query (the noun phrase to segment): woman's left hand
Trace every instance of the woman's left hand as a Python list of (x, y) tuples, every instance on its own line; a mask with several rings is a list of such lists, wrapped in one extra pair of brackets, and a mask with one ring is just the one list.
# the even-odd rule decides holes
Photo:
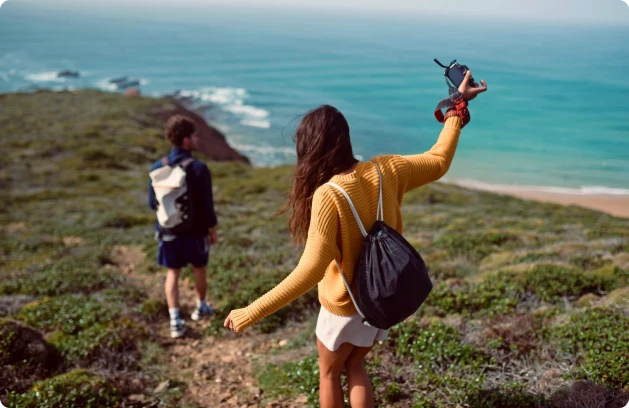
[(224, 322), (224, 327), (229, 330), (231, 331), (235, 331), (234, 329), (233, 322), (231, 316), (231, 311), (230, 313), (227, 317)]

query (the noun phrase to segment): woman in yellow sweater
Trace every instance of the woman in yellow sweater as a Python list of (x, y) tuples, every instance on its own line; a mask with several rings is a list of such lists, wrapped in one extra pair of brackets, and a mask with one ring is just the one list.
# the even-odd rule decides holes
[(367, 231), (376, 220), (379, 187), (378, 165), (382, 175), (384, 218), (387, 224), (401, 232), (403, 226), (400, 208), (404, 193), (441, 178), (448, 170), (454, 155), (461, 129), (470, 120), (466, 102), (487, 90), (484, 80), (479, 88), (469, 86), (470, 71), (452, 99), (455, 107), (439, 118), (446, 123), (436, 144), (427, 153), (405, 156), (392, 155), (375, 157), (369, 162), (359, 162), (354, 158), (350, 138), (349, 126), (341, 113), (333, 107), (325, 105), (310, 112), (304, 117), (296, 132), (297, 162), (294, 181), (287, 205), (282, 211), (294, 210), (289, 222), (290, 231), (297, 242), (305, 244), (304, 252), (296, 269), (277, 286), (245, 308), (232, 310), (225, 321), (225, 327), (236, 332), (241, 332), (304, 294), (318, 284), (318, 295), (322, 306), (316, 328), (320, 373), (320, 403), (322, 408), (344, 407), (340, 376), (344, 369), (347, 375), (350, 403), (353, 408), (373, 407), (373, 392), (369, 377), (364, 366), (364, 359), (376, 341), (386, 339), (386, 331), (364, 325), (349, 295), (335, 260), (339, 262), (346, 279), (352, 285), (354, 269), (363, 246), (363, 237), (347, 201), (339, 191), (324, 183), (333, 182), (341, 186), (349, 195)]

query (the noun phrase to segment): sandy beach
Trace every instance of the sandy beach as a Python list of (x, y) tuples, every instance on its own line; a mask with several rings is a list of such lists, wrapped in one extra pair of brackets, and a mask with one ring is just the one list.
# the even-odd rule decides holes
[(574, 205), (596, 210), (620, 217), (629, 218), (629, 196), (597, 195), (584, 195), (568, 194), (528, 191), (510, 191), (505, 193), (521, 198), (531, 200), (554, 203), (565, 205)]
[(539, 187), (496, 185), (473, 182), (451, 182), (454, 184), (469, 188), (514, 196), (522, 199), (553, 203), (564, 205), (574, 205), (607, 213), (618, 217), (629, 218), (629, 194), (604, 194), (588, 193), (575, 189), (561, 189), (564, 191), (546, 191), (546, 189)]

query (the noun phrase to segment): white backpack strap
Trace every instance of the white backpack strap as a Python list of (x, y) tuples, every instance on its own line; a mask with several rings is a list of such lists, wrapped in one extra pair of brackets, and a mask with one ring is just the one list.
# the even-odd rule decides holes
[(184, 169), (196, 160), (193, 158), (188, 158), (184, 160), (180, 163), (180, 166)]
[(383, 188), (382, 175), (381, 170), (380, 170), (378, 165), (374, 162), (374, 164), (378, 173), (379, 177), (379, 194), (377, 211), (376, 218), (377, 221), (384, 221), (383, 204)]
[(355, 299), (349, 284), (344, 274), (339, 262), (335, 259), (336, 264), (347, 290), (352, 302), (357, 310), (358, 314), (364, 319), (366, 318), (358, 306)]
[(340, 186), (334, 183), (331, 182), (325, 183), (335, 188), (341, 192), (345, 197), (357, 222), (363, 236), (366, 237), (368, 234), (362, 222), (354, 205), (346, 191)]
[[(364, 237), (368, 235), (354, 205), (346, 191), (343, 188), (336, 184), (331, 182), (325, 184), (327, 184), (335, 188), (341, 192), (345, 197), (350, 207), (360, 229)], [(339, 262), (335, 259), (336, 264), (347, 290), (350, 297), (358, 313), (363, 319), (363, 324), (368, 325), (370, 324), (364, 319), (366, 318), (358, 306), (355, 299), (350, 286), (346, 278)]]

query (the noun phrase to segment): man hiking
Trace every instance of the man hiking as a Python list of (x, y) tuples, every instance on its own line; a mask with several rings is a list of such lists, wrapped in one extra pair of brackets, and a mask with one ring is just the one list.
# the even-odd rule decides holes
[(194, 274), (194, 279), (197, 298), (196, 308), (191, 315), (192, 320), (197, 321), (213, 315), (213, 308), (206, 303), (206, 269), (209, 258), (209, 247), (217, 243), (217, 235), (216, 231), (217, 219), (214, 209), (211, 176), (209, 169), (204, 163), (193, 158), (191, 152), (197, 144), (192, 140), (197, 128), (193, 121), (181, 115), (170, 117), (165, 127), (165, 137), (173, 146), (171, 152), (153, 165), (150, 172), (148, 204), (157, 214), (156, 232), (159, 243), (158, 264), (167, 268), (165, 290), (170, 316), (171, 338), (181, 338), (185, 332), (185, 325), (179, 314), (179, 302), (178, 279), (182, 268), (191, 263)]

